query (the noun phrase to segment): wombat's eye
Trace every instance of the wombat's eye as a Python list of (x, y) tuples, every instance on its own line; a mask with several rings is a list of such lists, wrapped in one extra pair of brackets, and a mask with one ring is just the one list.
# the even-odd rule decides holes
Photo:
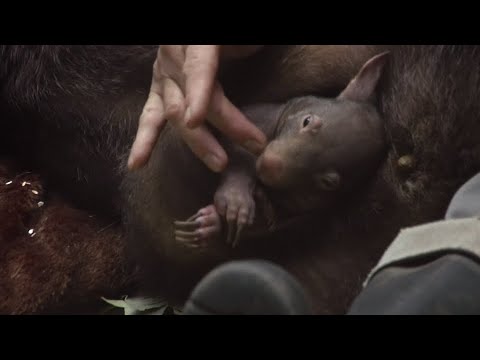
[(303, 127), (305, 127), (309, 125), (311, 121), (311, 116), (307, 116), (303, 121)]

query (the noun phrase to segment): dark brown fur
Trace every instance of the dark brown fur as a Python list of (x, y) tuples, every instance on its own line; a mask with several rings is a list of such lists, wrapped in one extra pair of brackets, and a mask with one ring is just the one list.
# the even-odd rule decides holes
[[(126, 176), (122, 194), (126, 195), (126, 221), (130, 239), (134, 241), (132, 251), (139, 251), (144, 262), (148, 261), (152, 270), (152, 286), (160, 284), (163, 292), (172, 292), (183, 300), (197, 280), (215, 265), (233, 257), (246, 255), (231, 249), (227, 244), (221, 243), (203, 250), (191, 249), (176, 241), (174, 237), (174, 220), (186, 220), (199, 209), (212, 203), (219, 178), (208, 170), (199, 160), (195, 158), (184, 142), (175, 135), (172, 128), (168, 125), (161, 136), (150, 161), (144, 169)], [(338, 91), (344, 88), (349, 81), (371, 55), (372, 48), (355, 47), (356, 59), (351, 59), (352, 48), (340, 48), (337, 54), (338, 66), (351, 75), (345, 79), (339, 76), (336, 85)], [(318, 86), (317, 91), (326, 91), (327, 85), (322, 89), (323, 77), (330, 80), (328, 87), (335, 85), (331, 78), (330, 67), (320, 67), (316, 61), (309, 71), (316, 72), (316, 77), (308, 76), (297, 78), (297, 72), (292, 73), (291, 84), (304, 83), (305, 89), (313, 88), (314, 81)], [(298, 51), (303, 51), (308, 48), (301, 47), (273, 47), (274, 51), (283, 51), (284, 57), (279, 57), (272, 66), (298, 61)], [(288, 75), (278, 76), (280, 87), (272, 86), (267, 93), (273, 101), (279, 101), (283, 96), (298, 95), (298, 90), (286, 93), (282, 83)], [(245, 251), (250, 256), (256, 256), (255, 244)], [(308, 52), (323, 52), (325, 49), (321, 46), (309, 48)], [(276, 80), (264, 73), (266, 83), (270, 84)], [(253, 59), (255, 68), (262, 68), (263, 64)], [(155, 179), (154, 184), (147, 184), (144, 179)], [(273, 253), (282, 253), (283, 249), (276, 249)], [(327, 57), (331, 55), (332, 48), (328, 48)], [(258, 72), (250, 68), (253, 77)], [(271, 55), (263, 54), (262, 60)], [(351, 63), (358, 60), (356, 67)], [(280, 233), (275, 236), (279, 242)], [(285, 71), (292, 71), (288, 66)], [(263, 83), (256, 83), (262, 88)], [(138, 246), (141, 240), (143, 246)], [(343, 61), (347, 64), (342, 67)]]
[[(372, 182), (346, 204), (332, 210), (329, 218), (314, 216), (302, 226), (283, 232), (281, 238), (264, 239), (256, 245), (254, 254), (248, 249), (238, 255), (265, 257), (278, 262), (298, 277), (313, 299), (317, 313), (342, 313), (358, 290), (366, 274), (401, 227), (440, 218), (456, 188), (480, 168), (477, 144), (480, 55), (477, 46), (404, 46), (394, 47), (380, 99), (380, 108), (386, 120), (387, 133), (392, 145), (388, 158)], [(16, 146), (7, 142), (11, 135), (26, 135), (17, 151), (48, 176), (49, 183), (68, 194), (79, 204), (115, 216), (121, 194), (117, 190), (122, 177), (118, 171), (133, 139), (137, 119), (148, 89), (155, 48), (73, 47), (2, 47), (2, 114), (7, 125), (6, 149), (10, 151)], [(215, 179), (167, 129), (149, 166), (139, 173), (128, 176), (127, 183), (128, 224), (135, 244), (146, 244), (160, 234), (159, 229), (167, 229), (173, 218), (186, 218), (211, 201)], [(361, 55), (346, 76), (338, 76), (339, 84), (330, 84), (330, 70), (336, 66), (320, 68), (316, 65), (320, 60), (318, 48), (278, 46), (257, 55), (259, 72), (250, 67), (251, 78), (240, 70), (225, 82), (226, 90), (238, 104), (260, 101), (277, 101), (311, 93), (334, 93), (345, 85), (361, 64), (373, 54), (373, 47)], [(162, 261), (164, 274), (182, 274), (191, 257), (178, 256), (168, 245), (160, 248), (159, 257), (153, 255), (151, 263), (159, 263), (163, 256), (176, 261)], [(399, 156), (410, 154), (416, 159), (414, 167), (405, 172), (397, 166)], [(166, 161), (168, 172), (156, 173), (161, 161)], [(241, 96), (250, 79), (252, 91), (246, 96)], [(178, 277), (170, 276), (173, 285), (180, 283)], [(152, 205), (151, 199), (164, 201)], [(166, 197), (156, 197), (164, 190)], [(158, 279), (160, 285), (171, 285)], [(124, 131), (118, 133), (118, 123)], [(174, 157), (164, 155), (171, 151)]]
[[(129, 262), (125, 246), (125, 241), (118, 223), (108, 224), (85, 212), (76, 209), (60, 198), (45, 193), (43, 185), (38, 175), (20, 171), (12, 167), (12, 162), (1, 159), (0, 164), (0, 242), (0, 314), (21, 314), (58, 313), (66, 312), (74, 307), (79, 311), (88, 311), (99, 306), (102, 296), (120, 296), (133, 289), (137, 280), (135, 266)], [(44, 202), (43, 206), (37, 205), (40, 201)]]
[(21, 156), (28, 165), (40, 170), (48, 184), (61, 191), (81, 206), (111, 215), (119, 212), (120, 159), (131, 144), (136, 130), (138, 117), (146, 98), (151, 78), (152, 65), (156, 55), (157, 46), (118, 46), (76, 45), (10, 46), (2, 45), (0, 49), (0, 110), (7, 128), (0, 134), (2, 142), (7, 150)]
[(263, 102), (283, 102), (295, 97), (310, 95), (327, 96), (336, 96), (356, 73), (366, 60), (389, 46), (367, 45), (272, 45), (266, 47), (254, 56), (250, 58), (224, 66), (222, 74), (222, 83), (228, 96), (238, 105)]
[[(120, 169), (133, 139), (139, 114), (146, 97), (157, 46), (1, 46), (0, 53), (2, 64), (0, 74), (1, 88), (0, 109), (7, 125), (2, 142), (8, 152), (15, 155), (31, 168), (39, 170), (50, 188), (57, 189), (80, 206), (104, 215), (106, 222), (117, 221), (122, 197), (118, 190), (122, 177)], [(135, 192), (127, 201), (131, 205), (126, 212), (135, 248), (156, 235), (156, 229), (163, 228), (159, 221), (171, 221), (173, 217), (186, 215), (210, 196), (215, 177), (206, 170), (176, 138), (169, 136), (168, 129), (163, 136), (170, 140), (160, 142), (157, 151), (162, 153), (167, 146), (183, 146), (170, 160), (169, 171), (153, 181), (147, 176), (149, 169), (132, 176)], [(335, 47), (272, 46), (252, 60), (259, 71), (251, 71), (250, 79), (256, 78), (260, 72), (266, 75), (263, 84), (271, 83), (272, 89), (259, 89), (259, 95), (267, 92), (273, 101), (300, 94), (342, 88), (361, 63), (372, 54), (369, 47), (344, 47), (335, 55)], [(183, 208), (150, 209), (147, 205), (139, 207), (144, 201), (137, 191), (152, 197), (161, 185), (168, 194), (180, 195), (186, 202), (174, 197), (172, 203)], [(242, 74), (241, 66), (234, 65), (234, 80), (231, 85), (224, 81), (227, 93), (242, 86), (235, 77)], [(189, 178), (195, 173), (195, 192), (189, 196), (179, 180)], [(311, 67), (297, 79), (298, 72), (289, 80), (289, 74), (301, 63), (310, 63)], [(274, 56), (275, 72), (264, 71), (265, 62)], [(175, 265), (165, 260), (165, 272), (171, 273)], [(338, 78), (331, 73), (332, 67), (343, 69)], [(145, 226), (144, 216), (153, 216), (152, 224)], [(323, 68), (317, 61), (309, 61), (316, 57), (325, 59)], [(358, 49), (361, 56), (352, 60), (350, 55)], [(160, 201), (167, 206), (170, 202), (168, 198)], [(242, 99), (234, 95), (239, 101), (248, 102), (247, 98)], [(290, 86), (299, 83), (300, 89)], [(166, 257), (177, 260), (176, 255)], [(345, 63), (344, 68), (335, 62)], [(154, 257), (153, 262), (158, 263), (158, 258)], [(157, 155), (151, 164), (158, 161)]]
[[(333, 208), (328, 218), (321, 214), (306, 223), (269, 240), (256, 243), (255, 255), (271, 259), (283, 265), (300, 279), (314, 299), (315, 310), (320, 313), (338, 313), (344, 311), (357, 292), (368, 271), (376, 262), (384, 249), (393, 239), (401, 228), (441, 218), (452, 195), (457, 187), (480, 169), (479, 153), (474, 134), (478, 134), (478, 97), (480, 93), (478, 78), (479, 51), (477, 47), (459, 46), (403, 46), (393, 48), (392, 60), (387, 69), (379, 99), (379, 108), (385, 119), (388, 138), (392, 145), (387, 159), (371, 184), (341, 207)], [(402, 155), (413, 155), (415, 166), (405, 171), (398, 163)], [(197, 209), (190, 209), (179, 215), (186, 217)], [(193, 188), (194, 184), (186, 183), (184, 188)], [(185, 181), (189, 182), (185, 168)], [(248, 249), (244, 255), (252, 256)], [(272, 240), (276, 249), (272, 252)]]

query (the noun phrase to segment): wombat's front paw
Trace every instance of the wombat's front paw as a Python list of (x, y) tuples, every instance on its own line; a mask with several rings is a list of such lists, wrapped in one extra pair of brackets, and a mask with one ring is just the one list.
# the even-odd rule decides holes
[(216, 210), (214, 205), (210, 205), (200, 210), (194, 215), (185, 221), (174, 221), (175, 229), (175, 240), (180, 242), (189, 247), (196, 248), (201, 248), (205, 247), (213, 240), (220, 235), (221, 229), (221, 220), (219, 215)]
[(243, 191), (238, 189), (226, 188), (228, 189), (220, 189), (215, 195), (215, 205), (219, 214), (226, 219), (228, 230), (226, 243), (234, 247), (238, 245), (242, 231), (247, 225), (252, 225), (255, 217), (255, 203), (251, 193), (247, 191)]

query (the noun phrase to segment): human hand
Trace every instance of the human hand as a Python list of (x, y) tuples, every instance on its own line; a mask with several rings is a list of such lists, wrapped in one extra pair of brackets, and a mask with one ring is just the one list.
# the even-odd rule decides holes
[(213, 171), (219, 172), (224, 169), (228, 161), (226, 153), (204, 123), (205, 119), (234, 142), (241, 145), (251, 152), (257, 154), (262, 151), (266, 143), (265, 135), (244, 116), (225, 96), (221, 86), (216, 78), (219, 61), (225, 58), (239, 58), (249, 56), (262, 46), (249, 45), (162, 45), (159, 49), (153, 69), (153, 74), (150, 92), (139, 121), (139, 125), (136, 138), (131, 150), (128, 166), (131, 170), (140, 168), (147, 163), (160, 133), (168, 119), (194, 153)]

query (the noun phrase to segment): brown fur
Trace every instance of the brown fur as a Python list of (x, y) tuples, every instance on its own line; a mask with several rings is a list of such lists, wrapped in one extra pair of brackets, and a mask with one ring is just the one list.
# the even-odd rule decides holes
[[(477, 46), (403, 46), (394, 48), (379, 101), (391, 147), (388, 157), (371, 183), (345, 203), (332, 208), (328, 218), (315, 214), (301, 226), (283, 231), (282, 236), (262, 240), (255, 244), (255, 252), (247, 248), (234, 256), (254, 256), (272, 259), (297, 276), (312, 297), (317, 313), (342, 313), (360, 288), (361, 283), (382, 252), (402, 227), (440, 218), (456, 188), (480, 169), (477, 139), (480, 56)], [(76, 199), (78, 204), (109, 213), (113, 209), (123, 208), (116, 200), (121, 198), (116, 190), (122, 178), (116, 170), (121, 165), (133, 138), (136, 120), (146, 95), (150, 79), (145, 75), (153, 62), (154, 51), (136, 47), (120, 50), (111, 47), (35, 47), (31, 49), (6, 48), (3, 57), (8, 59), (2, 73), (2, 112), (8, 126), (7, 148), (10, 152), (16, 144), (8, 144), (11, 134), (28, 135), (16, 152), (22, 154), (40, 169), (51, 185)], [(167, 229), (173, 218), (186, 218), (211, 201), (215, 179), (167, 129), (156, 149), (151, 164), (144, 170), (127, 178), (126, 195), (129, 227), (135, 244), (153, 244), (163, 229)], [(322, 57), (316, 57), (319, 47), (279, 46), (258, 54), (258, 72), (249, 67), (250, 78), (241, 69), (225, 76), (225, 87), (239, 105), (259, 101), (278, 101), (305, 94), (340, 90), (375, 49), (370, 47), (356, 59), (347, 54), (346, 59), (354, 59), (355, 64), (345, 76), (338, 75), (339, 84), (329, 84), (331, 67), (317, 65)], [(164, 261), (161, 275), (170, 275), (171, 284), (181, 283), (177, 275), (184, 275), (190, 256), (180, 257), (168, 246), (161, 246), (159, 255), (174, 262)], [(414, 155), (416, 165), (406, 172), (398, 167), (398, 158), (404, 155)], [(138, 65), (132, 53), (145, 54)], [(252, 91), (245, 97), (245, 87), (249, 80)], [(168, 171), (158, 173), (162, 160)], [(119, 123), (127, 131), (116, 132)], [(152, 263), (159, 263), (159, 257), (152, 256)], [(192, 274), (202, 276), (191, 266)], [(72, 270), (80, 263), (72, 263)]]
[[(99, 305), (101, 296), (118, 296), (132, 290), (136, 277), (134, 268), (127, 260), (124, 237), (117, 224), (107, 224), (86, 212), (78, 210), (59, 198), (45, 194), (42, 183), (37, 174), (17, 172), (7, 161), (1, 161), (0, 166), (0, 215), (2, 220), (0, 226), (0, 314), (16, 314), (61, 313), (69, 310), (86, 311)], [(41, 201), (45, 202), (43, 206), (37, 205)], [(28, 232), (33, 229), (32, 235)]]
[[(48, 187), (59, 191), (78, 206), (88, 209), (106, 218), (107, 223), (123, 207), (119, 201), (122, 197), (118, 190), (122, 176), (118, 171), (122, 166), (135, 132), (137, 119), (147, 95), (151, 70), (156, 51), (156, 46), (0, 46), (0, 55), (2, 62), (0, 74), (0, 107), (6, 128), (0, 135), (9, 135), (1, 139), (5, 150), (30, 167), (40, 172)], [(273, 101), (314, 90), (321, 92), (326, 89), (341, 89), (363, 61), (371, 55), (371, 49), (364, 47), (340, 47), (335, 55), (335, 47), (273, 46), (254, 60), (258, 71), (251, 71), (250, 79), (260, 73), (268, 75), (263, 83), (271, 82), (271, 89), (259, 88), (259, 94), (267, 92)], [(137, 189), (144, 189), (146, 197), (154, 195), (160, 185), (164, 187), (168, 194), (176, 194), (196, 201), (176, 202), (177, 206), (186, 206), (181, 212), (169, 210), (150, 209), (142, 204), (143, 198), (136, 193), (127, 212), (133, 242), (137, 248), (163, 226), (158, 221), (171, 221), (171, 216), (184, 216), (203, 202), (202, 197), (210, 200), (208, 188), (215, 180), (198, 161), (193, 160), (188, 150), (183, 149), (172, 158), (171, 171), (160, 176), (166, 185), (147, 176), (148, 169), (134, 181)], [(196, 174), (195, 192), (192, 197), (185, 193), (179, 178), (191, 178), (192, 173)], [(337, 78), (330, 70), (342, 62), (347, 64), (345, 73)], [(150, 225), (146, 227), (143, 221), (137, 222), (134, 217), (149, 215), (155, 215)], [(274, 55), (275, 72), (268, 72), (261, 70)], [(231, 86), (224, 80), (227, 93), (242, 86), (235, 80)], [(176, 265), (163, 261), (165, 273), (172, 273)], [(185, 156), (190, 159), (187, 174), (183, 174), (182, 165)], [(162, 141), (156, 150), (170, 146), (168, 141)], [(241, 69), (235, 64), (232, 74), (241, 74)], [(325, 66), (318, 66), (317, 58), (325, 59)], [(351, 53), (356, 54), (359, 48), (360, 57), (352, 60)], [(293, 71), (300, 63), (305, 72)], [(300, 88), (295, 88), (290, 85), (299, 83)], [(304, 63), (311, 64), (307, 71)], [(159, 262), (155, 256), (153, 263)]]
[(336, 96), (357, 72), (362, 64), (368, 59), (388, 47), (376, 45), (271, 45), (266, 47), (254, 56), (225, 66), (222, 73), (222, 83), (227, 94), (235, 103), (240, 105), (254, 103), (279, 101), (283, 102), (295, 97), (310, 95), (329, 96)]
[[(328, 227), (320, 231), (317, 238), (323, 239), (322, 244), (309, 252), (298, 247), (291, 250), (304, 253), (307, 258), (300, 263), (296, 255), (290, 255), (287, 267), (300, 277), (315, 299), (316, 310), (321, 311), (336, 299), (338, 303), (337, 312), (351, 301), (359, 289), (359, 285), (385, 248), (401, 228), (439, 219), (443, 217), (449, 202), (457, 188), (480, 170), (480, 153), (478, 145), (480, 104), (478, 100), (480, 93), (480, 48), (476, 46), (451, 45), (433, 46), (399, 46), (393, 48), (391, 61), (387, 67), (379, 100), (379, 108), (386, 122), (387, 135), (391, 145), (388, 157), (372, 183), (347, 206), (334, 216)], [(406, 169), (399, 165), (399, 159), (406, 154), (413, 157), (414, 165)], [(322, 289), (331, 289), (342, 285), (346, 287), (325, 293)], [(335, 249), (327, 250), (335, 243)]]
[[(174, 132), (168, 123), (166, 128), (162, 133), (150, 161), (144, 169), (126, 175), (122, 188), (125, 199), (125, 219), (133, 252), (139, 252), (138, 258), (151, 269), (151, 291), (158, 291), (183, 300), (195, 284), (205, 272), (221, 262), (240, 255), (237, 250), (233, 250), (224, 243), (209, 247), (202, 251), (187, 248), (174, 239), (174, 220), (186, 220), (199, 209), (212, 203), (213, 195), (219, 181), (219, 177), (210, 172), (191, 152), (186, 145)], [(303, 72), (293, 72), (291, 68), (281, 69), (286, 63), (298, 61), (298, 51), (305, 51), (305, 46), (291, 47), (274, 47), (273, 50), (285, 52), (284, 58), (277, 54), (278, 58), (271, 66), (280, 65), (278, 80), (265, 75), (264, 82), (274, 85), (265, 92), (272, 97), (272, 101), (278, 101), (287, 94), (283, 83), (287, 74), (291, 74), (290, 83), (295, 84), (304, 82), (302, 89), (310, 89), (315, 82), (321, 92), (324, 77), (330, 80), (329, 87), (334, 85), (328, 62), (324, 68), (313, 63), (311, 71), (315, 73), (316, 77), (305, 76)], [(344, 88), (371, 54), (372, 48), (354, 47), (355, 51), (348, 47), (337, 48), (338, 66), (343, 69), (341, 63), (345, 60), (347, 64), (345, 72), (351, 72), (351, 76), (344, 79), (340, 75), (335, 84), (339, 91)], [(258, 253), (253, 245), (244, 253), (251, 257)], [(308, 51), (323, 52), (324, 47), (312, 47)], [(272, 251), (273, 254), (284, 253), (281, 247)], [(146, 179), (156, 179), (152, 184), (147, 184)], [(349, 58), (353, 51), (357, 54), (355, 59)], [(293, 89), (289, 94), (298, 94), (299, 90)], [(256, 63), (255, 70), (263, 65)], [(283, 237), (281, 233), (277, 233), (276, 238)], [(250, 68), (253, 75), (258, 73)], [(155, 288), (160, 283), (161, 289)], [(351, 61), (357, 63), (355, 68)], [(263, 82), (259, 88), (264, 89)]]
[(0, 135), (0, 139), (9, 154), (13, 153), (31, 168), (41, 173), (43, 180), (80, 206), (110, 215), (120, 212), (118, 188), (121, 178), (119, 173), (120, 159), (133, 142), (137, 121), (147, 95), (151, 79), (152, 66), (158, 46), (46, 45), (0, 45), (0, 109), (6, 128)]

